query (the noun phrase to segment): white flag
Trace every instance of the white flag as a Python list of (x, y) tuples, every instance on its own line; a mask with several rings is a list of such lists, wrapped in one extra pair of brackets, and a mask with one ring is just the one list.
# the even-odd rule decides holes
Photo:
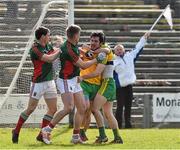
[(167, 21), (172, 31), (173, 28), (173, 25), (171, 11), (170, 6), (169, 4), (166, 8), (166, 9), (163, 14)]

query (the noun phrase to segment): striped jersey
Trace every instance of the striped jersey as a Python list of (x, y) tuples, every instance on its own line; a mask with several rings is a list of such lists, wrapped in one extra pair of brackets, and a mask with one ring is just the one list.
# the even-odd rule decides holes
[(37, 42), (35, 42), (30, 50), (30, 55), (34, 68), (33, 76), (32, 78), (32, 82), (37, 83), (47, 81), (53, 80), (53, 74), (52, 63), (48, 63), (48, 62), (41, 61), (41, 57), (45, 54), (50, 54), (54, 52), (52, 45), (48, 44), (44, 47)]
[(66, 79), (72, 79), (74, 77), (79, 76), (80, 72), (80, 68), (74, 64), (78, 61), (78, 60), (80, 56), (80, 53), (78, 48), (77, 45), (74, 45), (67, 40), (66, 40), (61, 47), (61, 49), (62, 53), (60, 54), (61, 68), (61, 69), (59, 73), (59, 78)]

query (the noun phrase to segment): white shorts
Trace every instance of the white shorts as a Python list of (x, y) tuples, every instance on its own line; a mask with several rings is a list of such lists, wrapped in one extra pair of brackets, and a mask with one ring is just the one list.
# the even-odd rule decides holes
[(73, 77), (75, 78), (65, 80), (60, 78), (57, 79), (57, 87), (61, 94), (69, 92), (76, 93), (82, 91), (82, 89), (80, 85), (81, 84), (77, 82), (77, 77)]
[(57, 92), (55, 82), (56, 81), (52, 80), (50, 81), (46, 81), (39, 83), (31, 83), (30, 97), (31, 97), (38, 100), (43, 96), (45, 100), (46, 99), (57, 98)]

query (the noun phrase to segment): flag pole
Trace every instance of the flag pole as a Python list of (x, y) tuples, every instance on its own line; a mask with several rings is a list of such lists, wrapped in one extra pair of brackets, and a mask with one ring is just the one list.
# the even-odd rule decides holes
[(161, 18), (163, 15), (163, 14), (167, 8), (168, 6), (169, 8), (169, 4), (168, 4), (161, 14), (159, 16), (151, 27), (149, 31), (149, 33), (152, 32), (153, 29), (157, 23)]

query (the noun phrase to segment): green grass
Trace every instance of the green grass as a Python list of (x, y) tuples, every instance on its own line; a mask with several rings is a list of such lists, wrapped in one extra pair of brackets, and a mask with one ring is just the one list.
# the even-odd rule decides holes
[[(70, 129), (65, 126), (66, 127), (62, 126), (54, 130), (52, 134), (52, 144), (50, 145), (46, 145), (42, 143), (36, 141), (35, 138), (39, 131), (39, 129), (22, 129), (19, 141), (19, 144), (12, 144), (11, 141), (11, 129), (7, 128), (1, 128), (0, 131), (0, 149), (34, 149), (156, 149), (180, 149), (180, 129), (142, 129), (120, 130), (121, 135), (124, 141), (124, 145), (116, 144), (108, 144), (97, 145), (93, 144), (96, 135), (98, 135), (98, 130), (96, 129), (89, 129), (87, 133), (89, 140), (86, 144), (82, 145), (74, 145), (70, 143), (70, 141), (72, 133), (72, 129)], [(113, 138), (113, 136), (111, 130), (107, 129), (109, 130), (106, 130), (110, 142)]]

